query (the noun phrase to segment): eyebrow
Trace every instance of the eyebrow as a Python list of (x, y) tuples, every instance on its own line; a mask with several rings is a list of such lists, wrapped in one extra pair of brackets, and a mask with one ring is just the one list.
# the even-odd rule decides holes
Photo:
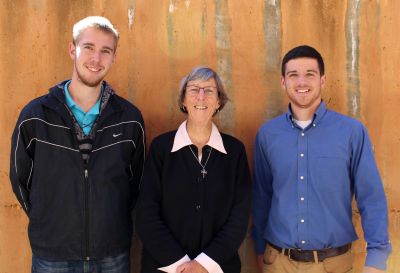
[(94, 44), (89, 42), (84, 43), (82, 44), (83, 46), (87, 45), (94, 46)]
[[(290, 70), (292, 71), (287, 71), (286, 75), (293, 73), (298, 73), (298, 71), (296, 70)], [(318, 71), (313, 69), (309, 69), (305, 72), (309, 72), (318, 73)]]
[(195, 87), (202, 88), (206, 88), (210, 87), (217, 88), (217, 86), (210, 85), (202, 87), (198, 86), (200, 85), (195, 84), (191, 84), (186, 86), (187, 87)]
[(111, 51), (112, 52), (114, 52), (114, 49), (109, 47), (103, 47), (103, 49), (107, 49)]
[[(96, 46), (94, 44), (90, 42), (85, 42), (87, 43), (83, 43), (82, 46), (88, 45), (91, 46)], [(101, 48), (103, 49), (107, 49), (113, 52), (114, 52), (114, 49), (107, 46)]]

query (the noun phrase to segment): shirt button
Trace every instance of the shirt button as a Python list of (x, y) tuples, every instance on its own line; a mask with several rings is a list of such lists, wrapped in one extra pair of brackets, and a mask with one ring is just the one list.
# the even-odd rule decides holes
[(303, 201), (306, 199), (303, 197), (301, 197), (300, 200)]
[(304, 157), (304, 154), (302, 153), (299, 155), (302, 157)]
[(307, 242), (303, 240), (302, 239), (301, 243), (304, 244)]
[(300, 176), (300, 179), (303, 180), (304, 178), (304, 176)]
[(300, 222), (303, 223), (306, 221), (303, 219), (301, 219)]
[(314, 123), (313, 126), (314, 127), (317, 125)]
[(302, 136), (306, 135), (302, 132), (301, 135)]

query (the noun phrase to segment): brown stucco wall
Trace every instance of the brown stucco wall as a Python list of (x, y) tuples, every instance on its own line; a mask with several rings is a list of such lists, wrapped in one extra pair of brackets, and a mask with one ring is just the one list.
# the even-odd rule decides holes
[[(73, 22), (89, 15), (104, 15), (112, 20), (121, 33), (116, 63), (107, 79), (119, 93), (137, 105), (142, 111), (145, 119), (148, 142), (157, 134), (175, 128), (184, 118), (176, 106), (176, 92), (180, 78), (197, 64), (207, 64), (217, 69), (226, 84), (231, 101), (216, 119), (221, 130), (235, 135), (245, 143), (251, 163), (253, 144), (256, 131), (262, 123), (285, 110), (287, 101), (279, 85), (279, 66), (282, 55), (289, 49), (300, 44), (309, 44), (318, 48), (325, 58), (328, 84), (323, 96), (329, 107), (360, 119), (368, 128), (372, 140), (388, 199), (390, 218), (390, 234), (393, 245), (393, 253), (389, 261), (388, 273), (400, 272), (400, 174), (398, 170), (400, 161), (400, 128), (396, 122), (400, 113), (400, 81), (398, 65), (400, 61), (400, 32), (399, 1), (343, 0), (339, 1), (283, 0), (170, 0), (158, 1), (136, 0), (66, 0), (62, 1), (42, 0), (1, 0), (0, 6), (0, 130), (2, 137), (0, 145), (0, 273), (29, 272), (31, 254), (26, 230), (27, 218), (13, 195), (8, 178), (9, 168), (10, 137), (21, 107), (33, 98), (45, 93), (48, 87), (70, 76), (72, 63), (67, 54)], [(244, 272), (255, 272), (254, 256), (251, 239), (247, 238), (241, 248)], [(363, 239), (353, 245), (357, 257), (356, 272), (360, 272), (365, 253)], [(355, 207), (353, 219), (362, 238), (360, 218)]]

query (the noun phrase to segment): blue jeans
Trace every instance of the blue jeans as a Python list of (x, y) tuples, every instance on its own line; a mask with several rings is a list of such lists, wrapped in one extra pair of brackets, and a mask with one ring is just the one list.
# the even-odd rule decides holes
[(76, 261), (50, 261), (39, 258), (35, 256), (32, 257), (32, 273), (130, 273), (130, 258), (129, 253), (125, 253), (112, 257), (107, 257), (103, 259), (86, 261), (82, 260)]

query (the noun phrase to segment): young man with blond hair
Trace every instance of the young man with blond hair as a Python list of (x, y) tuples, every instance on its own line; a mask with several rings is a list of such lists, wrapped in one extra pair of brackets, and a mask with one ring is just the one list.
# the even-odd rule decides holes
[(17, 122), (12, 138), (10, 176), (14, 193), (29, 218), (28, 232), (33, 254), (32, 261), (32, 273), (57, 272), (93, 272), (126, 273), (130, 272), (129, 252), (131, 244), (132, 230), (132, 210), (135, 204), (143, 168), (145, 152), (145, 140), (143, 119), (139, 110), (128, 101), (120, 97), (104, 79), (115, 60), (115, 56), (119, 35), (117, 31), (107, 18), (92, 15), (76, 23), (73, 28), (73, 41), (69, 46), (69, 54), (73, 62), (72, 77), (49, 89), (49, 93), (33, 100), (24, 107)]

